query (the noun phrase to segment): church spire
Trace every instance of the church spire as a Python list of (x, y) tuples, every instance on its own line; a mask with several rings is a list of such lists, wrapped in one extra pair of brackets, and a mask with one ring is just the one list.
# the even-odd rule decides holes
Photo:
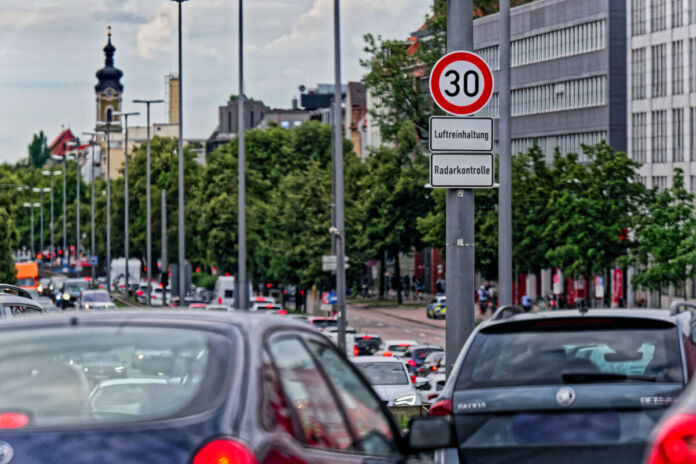
[(107, 88), (111, 88), (119, 92), (123, 92), (123, 87), (120, 81), (123, 74), (122, 71), (114, 67), (114, 54), (116, 50), (111, 41), (111, 26), (108, 26), (108, 41), (103, 50), (105, 55), (105, 66), (95, 74), (99, 81), (96, 87), (96, 91), (102, 91)]

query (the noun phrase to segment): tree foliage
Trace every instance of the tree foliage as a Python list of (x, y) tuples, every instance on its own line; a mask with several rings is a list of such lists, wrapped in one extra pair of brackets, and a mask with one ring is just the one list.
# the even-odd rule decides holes
[(29, 163), (31, 166), (38, 167), (42, 167), (48, 160), (50, 156), (50, 151), (48, 147), (47, 138), (42, 130), (38, 134), (34, 134), (31, 142), (28, 147)]

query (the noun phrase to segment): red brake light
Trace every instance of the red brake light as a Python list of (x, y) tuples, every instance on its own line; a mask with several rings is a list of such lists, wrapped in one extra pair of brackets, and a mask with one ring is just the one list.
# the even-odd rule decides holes
[(191, 464), (221, 464), (225, 463), (234, 464), (257, 464), (257, 461), (253, 453), (243, 444), (235, 440), (227, 439), (218, 439), (208, 443), (197, 452)]
[(304, 290), (301, 290), (300, 293), (300, 295), (304, 295), (305, 294)]
[(256, 297), (255, 300), (257, 302), (264, 302), (265, 300), (265, 298), (263, 297)]
[(444, 416), (453, 415), (452, 399), (444, 399), (432, 405), (429, 410), (429, 415), (434, 416)]
[(272, 288), (272, 284), (268, 283), (267, 285), (266, 283), (266, 288)]
[(649, 457), (647, 464), (687, 464), (696, 462), (696, 416), (692, 415), (679, 414), (669, 418), (658, 432)]
[(401, 347), (410, 347), (410, 344), (406, 343), (401, 343), (403, 344), (399, 344), (396, 346)]
[(416, 383), (417, 376), (415, 375), (411, 375), (411, 377), (410, 378), (412, 383)]
[(140, 290), (138, 290), (137, 292), (136, 290), (136, 295), (139, 296), (140, 296), (144, 295), (144, 291)]
[(362, 339), (367, 340), (371, 339), (372, 337), (368, 335), (366, 335), (362, 337)]
[(413, 359), (409, 359), (407, 362), (408, 365), (412, 367), (416, 367), (417, 366), (414, 360)]
[(230, 275), (231, 274), (227, 273), (226, 272), (225, 277), (229, 277)]
[(382, 356), (385, 357), (392, 357), (393, 355), (393, 353), (389, 351), (385, 351)]
[(266, 304), (265, 307), (267, 309), (271, 309), (274, 307), (270, 304)]
[(87, 276), (89, 277), (85, 277), (85, 281), (89, 282), (91, 281), (91, 277)]
[(218, 299), (218, 304), (222, 304), (222, 299), (220, 296)]
[(359, 354), (358, 347), (356, 346), (354, 346), (353, 350), (353, 354), (354, 356), (358, 356)]
[(283, 309), (279, 310), (276, 312), (280, 315), (287, 315), (288, 313), (288, 311)]
[(434, 371), (437, 371), (438, 370), (438, 366), (434, 365), (431, 369)]
[(23, 413), (9, 412), (0, 413), (0, 429), (10, 429), (21, 428), (27, 425), (29, 421), (29, 417)]

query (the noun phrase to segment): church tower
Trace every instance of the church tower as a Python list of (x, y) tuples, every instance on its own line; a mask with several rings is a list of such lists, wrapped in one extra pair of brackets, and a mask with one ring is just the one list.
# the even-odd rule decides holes
[(108, 30), (108, 44), (104, 47), (105, 59), (105, 66), (95, 73), (99, 83), (95, 86), (96, 98), (96, 130), (105, 130), (108, 122), (115, 125), (110, 126), (110, 132), (121, 132), (120, 121), (119, 116), (113, 116), (113, 113), (121, 111), (123, 86), (120, 82), (123, 72), (115, 67), (113, 57), (116, 49), (111, 42), (111, 28), (109, 25)]

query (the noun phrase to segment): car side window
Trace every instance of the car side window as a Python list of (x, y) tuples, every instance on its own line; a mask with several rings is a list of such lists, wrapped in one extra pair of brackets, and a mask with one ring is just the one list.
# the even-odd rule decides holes
[(336, 403), (334, 396), (309, 352), (298, 338), (290, 337), (272, 340), (269, 347), (271, 356), (278, 371), (284, 393), (297, 416), (307, 444), (314, 447), (341, 450), (347, 450), (352, 447), (353, 441), (340, 408)]
[(331, 347), (325, 344), (310, 340), (309, 345), (334, 386), (347, 414), (353, 434), (358, 438), (357, 449), (368, 454), (387, 455), (398, 455), (398, 447), (395, 441), (394, 430), (382, 409), (378, 400), (343, 358)]

